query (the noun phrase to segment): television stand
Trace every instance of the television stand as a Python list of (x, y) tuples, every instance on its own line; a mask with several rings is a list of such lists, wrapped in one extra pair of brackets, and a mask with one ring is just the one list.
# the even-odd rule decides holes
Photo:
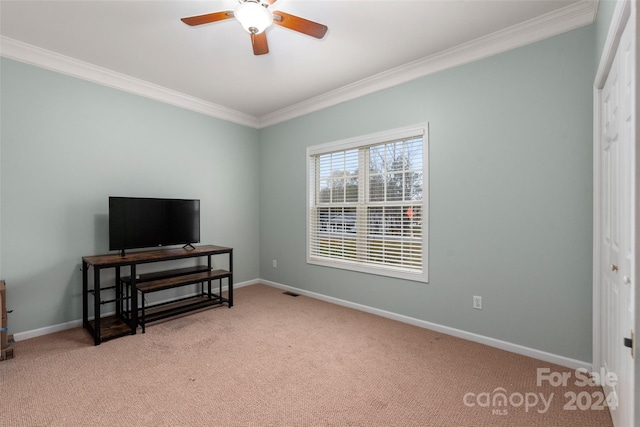
[[(226, 304), (229, 308), (233, 306), (233, 248), (210, 245), (187, 248), (154, 250), (82, 257), (82, 277), (83, 287), (83, 326), (93, 336), (95, 345), (112, 338), (136, 334), (137, 327), (141, 325), (143, 333), (147, 323), (154, 321), (189, 312)], [(138, 275), (136, 271), (138, 265), (199, 257), (207, 259), (207, 264)], [(194, 295), (184, 298), (176, 298), (166, 302), (146, 305), (145, 296), (151, 293), (194, 284), (200, 284), (200, 291)], [(102, 269), (115, 269), (115, 282), (113, 286), (101, 287), (100, 273)], [(228, 256), (228, 269), (213, 269), (212, 256)], [(116, 303), (115, 315), (101, 317), (101, 306), (108, 303)], [(109, 288), (115, 292), (115, 298), (110, 300), (102, 300), (101, 293)], [(228, 292), (226, 298), (222, 296), (222, 285), (224, 278), (228, 284)], [(89, 277), (88, 270), (93, 267), (93, 289), (89, 289)], [(130, 276), (125, 277), (121, 276), (121, 267), (129, 267)], [(213, 281), (218, 281), (218, 293), (212, 293), (212, 285)], [(92, 301), (94, 317), (89, 320), (89, 307)]]

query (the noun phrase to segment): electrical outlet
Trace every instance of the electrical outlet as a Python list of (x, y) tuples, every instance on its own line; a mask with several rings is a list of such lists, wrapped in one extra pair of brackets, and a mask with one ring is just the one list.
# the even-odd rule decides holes
[(476, 309), (482, 309), (482, 297), (480, 296), (473, 296), (473, 308)]
[(272, 266), (273, 268), (277, 268), (277, 260), (273, 259), (275, 260), (272, 260)]

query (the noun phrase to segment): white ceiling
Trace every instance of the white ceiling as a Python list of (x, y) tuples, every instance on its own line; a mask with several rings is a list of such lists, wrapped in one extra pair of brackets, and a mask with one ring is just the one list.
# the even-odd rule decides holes
[(235, 8), (237, 0), (196, 1), (184, 0), (159, 1), (114, 1), (0, 0), (1, 55), (168, 102), (246, 125), (261, 127), (436, 71), (490, 55), (586, 25), (595, 18), (598, 2), (581, 0), (414, 0), (279, 0), (270, 7), (327, 25), (330, 29), (321, 41), (276, 25), (266, 29), (270, 53), (262, 56), (253, 55), (249, 36), (234, 19), (195, 27), (186, 26), (179, 18)]

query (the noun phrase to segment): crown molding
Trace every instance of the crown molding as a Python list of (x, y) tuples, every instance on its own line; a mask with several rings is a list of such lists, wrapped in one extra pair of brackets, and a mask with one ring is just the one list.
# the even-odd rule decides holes
[(260, 128), (276, 124), (391, 87), (450, 68), (482, 59), (520, 47), (582, 27), (591, 24), (595, 21), (599, 0), (583, 0), (557, 10), (438, 53), (383, 72), (370, 77), (263, 116), (259, 118)]
[(108, 69), (101, 67), (3, 36), (0, 36), (0, 56), (99, 84), (148, 98), (227, 121), (251, 127), (257, 128), (259, 123), (256, 117), (233, 110), (229, 108), (208, 102), (198, 98)]
[(447, 69), (482, 59), (594, 23), (599, 0), (582, 0), (560, 9), (433, 55), (403, 65), (260, 117), (253, 116), (120, 73), (0, 35), (0, 56), (43, 68), (141, 96), (227, 121), (255, 128), (267, 127), (341, 103)]

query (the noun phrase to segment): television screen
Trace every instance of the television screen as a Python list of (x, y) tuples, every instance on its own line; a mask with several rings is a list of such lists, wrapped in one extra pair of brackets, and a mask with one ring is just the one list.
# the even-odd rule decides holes
[(109, 250), (119, 250), (185, 244), (200, 243), (200, 200), (120, 197), (109, 197)]

